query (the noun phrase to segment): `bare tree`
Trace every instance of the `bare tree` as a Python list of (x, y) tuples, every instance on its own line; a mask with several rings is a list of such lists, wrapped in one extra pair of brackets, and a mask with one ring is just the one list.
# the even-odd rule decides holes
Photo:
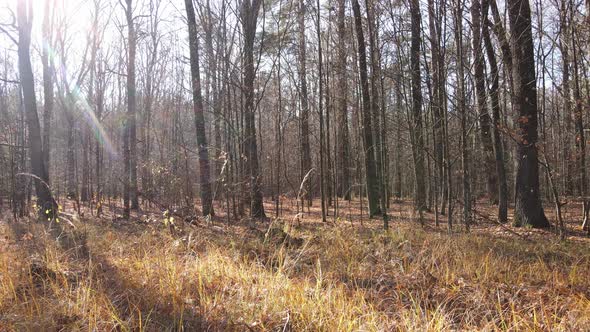
[(411, 69), (412, 111), (413, 121), (411, 130), (412, 142), (412, 150), (414, 162), (415, 190), (414, 204), (417, 211), (426, 210), (425, 168), (424, 170), (424, 144), (422, 118), (422, 103), (421, 80), (420, 59), (421, 31), (420, 27), (421, 23), (420, 5), (418, 0), (410, 0), (411, 30), (411, 39), (410, 62)]
[(501, 122), (500, 115), (499, 82), (499, 71), (493, 45), (491, 40), (489, 28), (491, 24), (488, 17), (487, 12), (489, 4), (488, 0), (483, 0), (482, 5), (483, 19), (482, 34), (484, 41), (488, 62), (490, 66), (490, 76), (491, 82), (489, 94), (491, 103), (493, 124), (492, 129), (493, 136), (496, 171), (498, 176), (498, 221), (502, 223), (507, 222), (508, 202), (508, 191), (504, 158), (504, 151), (500, 131)]
[(42, 26), (42, 31), (44, 42), (42, 48), (43, 81), (44, 99), (43, 130), (43, 158), (45, 166), (48, 168), (48, 173), (49, 175), (49, 170), (51, 151), (51, 120), (53, 115), (54, 95), (54, 75), (53, 58), (50, 49), (52, 45), (53, 13), (54, 0), (46, 0), (44, 7), (44, 14)]
[(201, 196), (202, 212), (204, 216), (213, 215), (214, 213), (212, 202), (212, 195), (210, 179), (210, 169), (207, 145), (207, 141), (205, 133), (205, 122), (203, 112), (203, 104), (202, 100), (200, 76), (199, 55), (199, 44), (197, 32), (196, 21), (192, 0), (185, 0), (185, 5), (187, 14), (189, 34), (189, 38), (192, 88), (193, 104), (194, 118), (197, 135), (197, 142), (199, 151), (199, 160), (200, 180)]
[(455, 38), (457, 57), (457, 80), (456, 103), (460, 119), (461, 151), (461, 164), (463, 176), (462, 185), (463, 183), (463, 221), (468, 231), (471, 223), (471, 178), (469, 170), (469, 155), (467, 137), (467, 115), (465, 95), (465, 75), (464, 71), (465, 61), (465, 55), (463, 41), (463, 4), (462, 0), (457, 0), (454, 13), (455, 33)]
[[(312, 166), (309, 135), (309, 106), (307, 82), (307, 72), (306, 67), (307, 57), (305, 31), (305, 18), (306, 8), (304, 0), (299, 0), (298, 16), (298, 41), (299, 85), (300, 104), (301, 112), (300, 116), (301, 136), (300, 146), (301, 156), (301, 182), (307, 173), (311, 170)], [(306, 198), (308, 207), (312, 205), (312, 198), (311, 185), (310, 181), (305, 181), (305, 192), (301, 200)]]
[(367, 59), (365, 41), (363, 31), (361, 12), (358, 0), (352, 0), (352, 5), (356, 30), (358, 53), (358, 58), (362, 99), (362, 132), (364, 147), (365, 169), (367, 193), (369, 204), (369, 216), (371, 217), (380, 214), (379, 205), (379, 190), (375, 159), (373, 134), (372, 125), (372, 117), (368, 77), (367, 72)]
[(39, 119), (37, 109), (33, 72), (30, 57), (30, 52), (31, 34), (33, 19), (33, 10), (32, 1), (17, 1), (17, 8), (18, 36), (18, 54), (19, 72), (23, 97), (25, 118), (28, 130), (30, 147), (29, 151), (30, 155), (31, 165), (38, 205), (40, 207), (39, 212), (41, 216), (53, 216), (57, 210), (57, 206), (54, 200), (48, 184), (49, 178), (48, 172), (43, 157), (43, 149)]
[(482, 143), (484, 157), (483, 160), (487, 182), (488, 195), (491, 203), (498, 204), (498, 183), (495, 167), (491, 133), (490, 126), (491, 119), (488, 111), (485, 72), (486, 69), (482, 46), (482, 8), (480, 0), (472, 0), (471, 9), (472, 31), (472, 45), (474, 64), (474, 74), (477, 105), (479, 116), (481, 141)]
[(514, 223), (518, 225), (527, 225), (542, 228), (550, 225), (544, 213), (539, 191), (539, 167), (537, 146), (536, 146), (538, 135), (537, 131), (538, 117), (534, 50), (532, 36), (531, 16), (529, 0), (509, 0), (507, 2), (511, 32), (512, 60), (512, 77), (514, 84), (514, 107), (518, 115), (518, 133), (517, 149), (518, 165), (516, 177), (516, 201)]
[(244, 141), (246, 156), (247, 159), (245, 173), (249, 177), (250, 191), (250, 216), (254, 218), (259, 218), (266, 217), (264, 210), (259, 169), (256, 135), (255, 119), (254, 84), (256, 73), (254, 63), (254, 45), (258, 15), (263, 0), (242, 0), (240, 11), (240, 15), (243, 33), (243, 49), (242, 56), (243, 68), (243, 84), (242, 88), (244, 95), (245, 136)]
[(347, 93), (348, 95), (347, 59), (346, 46), (348, 42), (345, 17), (346, 9), (346, 0), (338, 0), (337, 32), (338, 36), (338, 107), (336, 118), (337, 124), (337, 133), (336, 144), (337, 148), (336, 165), (337, 187), (336, 189), (338, 196), (350, 199), (351, 186), (350, 179), (350, 146), (348, 116), (348, 102)]

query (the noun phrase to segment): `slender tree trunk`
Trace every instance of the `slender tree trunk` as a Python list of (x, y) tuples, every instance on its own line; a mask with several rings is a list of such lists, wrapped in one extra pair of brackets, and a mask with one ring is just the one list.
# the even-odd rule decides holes
[[(103, 199), (102, 200), (103, 193), (103, 189), (101, 175), (101, 170), (103, 166), (102, 157), (102, 141), (97, 139), (95, 148), (96, 186), (97, 216), (100, 216), (102, 211)], [(97, 71), (97, 82), (96, 105), (95, 111), (96, 119), (100, 122), (103, 114), (104, 106), (105, 83), (104, 81), (105, 77), (103, 69), (103, 65), (102, 61), (99, 61)]]
[(137, 40), (133, 15), (133, 7), (132, 0), (126, 0), (126, 18), (128, 26), (128, 53), (127, 76), (127, 109), (128, 114), (127, 121), (128, 133), (129, 163), (129, 191), (130, 209), (139, 209), (138, 196), (137, 171), (137, 157), (136, 112), (136, 56)]
[(82, 145), (82, 172), (81, 189), (80, 198), (82, 202), (88, 202), (90, 199), (90, 167), (89, 162), (90, 146), (89, 144), (90, 140), (86, 127), (81, 131)]
[(570, 75), (569, 33), (568, 20), (568, 4), (569, 0), (561, 0), (560, 21), (560, 27), (561, 33), (559, 41), (559, 48), (561, 52), (562, 62), (562, 82), (563, 108), (564, 120), (566, 127), (566, 134), (563, 143), (563, 161), (565, 165), (564, 174), (563, 178), (565, 182), (565, 189), (564, 194), (569, 195), (573, 195), (574, 174), (573, 165), (570, 159), (571, 153), (571, 137), (569, 134), (572, 128), (572, 113), (571, 98)]
[(432, 60), (433, 101), (431, 100), (433, 112), (434, 142), (435, 140), (434, 148), (435, 166), (436, 170), (435, 174), (436, 180), (435, 186), (438, 192), (442, 194), (444, 192), (443, 187), (444, 180), (443, 165), (443, 125), (442, 112), (444, 108), (442, 104), (444, 103), (443, 89), (444, 81), (442, 78), (441, 67), (444, 65), (441, 60), (442, 57), (440, 49), (440, 18), (436, 9), (434, 0), (428, 0), (429, 25)]
[(51, 153), (51, 120), (53, 115), (54, 95), (54, 78), (53, 61), (50, 50), (52, 38), (51, 37), (51, 32), (53, 23), (52, 14), (53, 0), (45, 0), (44, 15), (42, 26), (42, 30), (44, 42), (42, 49), (43, 78), (44, 100), (43, 129), (43, 158), (44, 164), (47, 169), (47, 173), (49, 174), (50, 159)]
[(421, 31), (420, 27), (421, 17), (419, 4), (419, 0), (410, 0), (411, 28), (411, 42), (410, 59), (412, 87), (412, 117), (413, 121), (412, 125), (413, 145), (414, 173), (415, 177), (415, 206), (416, 210), (421, 211), (426, 209), (425, 169), (424, 168), (424, 141), (423, 137), (422, 112), (421, 72), (420, 67), (420, 57)]
[(387, 204), (387, 200), (385, 186), (384, 166), (385, 162), (383, 158), (384, 145), (382, 140), (381, 131), (381, 126), (385, 124), (380, 122), (382, 113), (381, 108), (380, 98), (384, 98), (380, 93), (381, 71), (380, 64), (380, 52), (378, 42), (378, 28), (374, 17), (375, 11), (373, 0), (365, 0), (367, 14), (369, 41), (371, 57), (371, 103), (374, 147), (376, 175), (378, 181), (377, 186), (378, 193), (380, 200), (380, 211), (384, 218), (384, 229), (388, 230), (388, 219), (386, 214)]
[(467, 120), (465, 94), (465, 85), (464, 62), (465, 53), (463, 47), (463, 21), (462, 0), (457, 0), (455, 16), (455, 41), (457, 49), (457, 73), (458, 79), (456, 96), (457, 102), (457, 108), (460, 118), (461, 142), (461, 163), (463, 175), (463, 221), (468, 231), (471, 223), (471, 191), (470, 182), (471, 180), (469, 168), (469, 153), (467, 145)]
[(254, 218), (262, 218), (266, 217), (263, 204), (263, 198), (261, 188), (261, 180), (259, 172), (259, 168), (256, 137), (255, 116), (254, 93), (255, 70), (254, 63), (254, 44), (258, 14), (262, 1), (260, 0), (243, 0), (241, 6), (241, 17), (244, 42), (242, 55), (243, 67), (243, 86), (242, 86), (244, 98), (245, 136), (244, 142), (246, 155), (247, 159), (246, 164), (247, 168), (245, 173), (249, 176), (250, 190), (250, 216)]
[(337, 137), (336, 141), (337, 147), (337, 164), (337, 180), (338, 184), (337, 189), (338, 196), (350, 200), (351, 187), (350, 176), (350, 144), (348, 118), (348, 99), (347, 60), (346, 47), (348, 39), (345, 23), (346, 0), (338, 0), (338, 72), (338, 88), (337, 133)]
[[(576, 149), (575, 159), (577, 163), (576, 173), (578, 174), (577, 181), (579, 188), (579, 193), (583, 200), (583, 215), (586, 220), (589, 211), (588, 210), (588, 200), (586, 196), (587, 188), (586, 151), (586, 145), (583, 120), (583, 102), (581, 94), (579, 71), (579, 63), (578, 56), (583, 52), (575, 47), (577, 47), (575, 32), (575, 29), (571, 29), (571, 37), (573, 58), (574, 82), (573, 95), (575, 103), (574, 121), (575, 123), (576, 135), (575, 139)], [(570, 22), (573, 22), (573, 11), (570, 15)]]
[(505, 166), (504, 161), (504, 154), (500, 131), (501, 124), (500, 117), (499, 84), (499, 72), (493, 46), (491, 40), (488, 26), (491, 24), (487, 16), (487, 12), (488, 0), (483, 0), (483, 37), (490, 69), (491, 84), (490, 89), (490, 96), (492, 112), (493, 124), (492, 128), (495, 158), (495, 164), (498, 177), (498, 221), (502, 223), (507, 222), (508, 198), (508, 191)]
[(360, 7), (358, 0), (352, 0), (352, 4), (357, 37), (358, 57), (362, 98), (363, 112), (362, 112), (364, 151), (365, 158), (367, 194), (369, 203), (369, 218), (379, 214), (379, 185), (376, 171), (372, 124), (371, 120), (372, 116), (371, 107), (369, 86), (367, 74), (366, 51), (365, 41), (363, 33), (362, 21)]
[(202, 212), (203, 216), (214, 215), (212, 200), (212, 193), (210, 179), (210, 169), (207, 145), (207, 139), (205, 133), (205, 123), (203, 111), (203, 103), (202, 99), (199, 62), (199, 45), (197, 31), (196, 20), (192, 0), (185, 0), (189, 33), (190, 59), (192, 86), (193, 108), (195, 125), (197, 138), (199, 161), (200, 189)]
[(326, 222), (325, 174), (324, 155), (326, 150), (324, 144), (324, 123), (323, 94), (323, 79), (322, 72), (323, 74), (321, 32), (320, 28), (321, 26), (320, 16), (321, 11), (320, 0), (317, 0), (317, 14), (316, 21), (317, 25), (318, 51), (318, 105), (320, 128), (320, 188), (321, 210), (321, 216), (322, 222)]
[[(300, 181), (303, 181), (303, 177), (308, 173), (312, 166), (309, 136), (309, 103), (308, 98), (306, 60), (307, 54), (306, 49), (305, 26), (305, 14), (306, 10), (304, 0), (300, 0), (298, 12), (298, 27), (299, 31), (298, 48), (299, 76), (300, 92), (299, 90), (301, 110), (300, 118), (301, 132), (300, 148), (301, 150), (301, 177)], [(306, 181), (305, 186), (305, 191), (303, 199), (307, 199), (308, 206), (311, 206), (313, 197), (312, 194), (310, 181)]]
[(490, 128), (491, 119), (488, 111), (485, 74), (485, 62), (482, 47), (482, 26), (481, 21), (482, 8), (480, 0), (472, 0), (471, 12), (472, 24), (472, 34), (475, 84), (477, 104), (479, 115), (480, 131), (484, 157), (484, 165), (487, 181), (487, 190), (490, 201), (493, 205), (498, 203), (498, 191), (497, 176), (495, 168), (493, 149)]

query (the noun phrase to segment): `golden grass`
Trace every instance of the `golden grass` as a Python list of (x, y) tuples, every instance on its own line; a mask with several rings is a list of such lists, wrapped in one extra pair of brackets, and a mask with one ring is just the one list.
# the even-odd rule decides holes
[(187, 228), (179, 235), (172, 236), (164, 225), (131, 223), (108, 224), (94, 222), (76, 223), (77, 229), (67, 231), (58, 242), (39, 224), (29, 224), (25, 235), (15, 235), (8, 223), (0, 223), (0, 331), (40, 330), (139, 331), (181, 330), (266, 331), (375, 331), (506, 330), (515, 331), (546, 330), (581, 331), (590, 329), (590, 249), (587, 243), (572, 242), (560, 243), (551, 238), (535, 242), (480, 233), (447, 235), (441, 232), (425, 231), (414, 224), (394, 222), (389, 233), (368, 227), (333, 226), (305, 223), (299, 228), (287, 229), (291, 237), (304, 239), (302, 243), (284, 241), (263, 235), (268, 224), (257, 224), (258, 231), (248, 226), (207, 225)]

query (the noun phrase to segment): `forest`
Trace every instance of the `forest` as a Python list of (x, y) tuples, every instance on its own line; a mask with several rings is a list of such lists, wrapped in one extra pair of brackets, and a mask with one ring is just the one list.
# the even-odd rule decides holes
[(0, 331), (590, 331), (590, 201), (586, 144), (590, 130), (590, 0), (0, 0)]

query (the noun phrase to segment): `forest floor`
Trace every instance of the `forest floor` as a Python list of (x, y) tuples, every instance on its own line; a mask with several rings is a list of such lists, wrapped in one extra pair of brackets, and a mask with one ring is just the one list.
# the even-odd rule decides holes
[[(579, 205), (572, 202), (566, 206), (565, 217), (569, 232), (567, 240), (562, 242), (554, 231), (512, 227), (494, 223), (495, 207), (477, 204), (476, 222), (468, 233), (456, 222), (453, 233), (448, 234), (445, 218), (436, 227), (432, 213), (425, 213), (423, 227), (418, 223), (407, 200), (393, 203), (390, 212), (390, 230), (384, 233), (381, 220), (361, 218), (358, 202), (342, 206), (342, 218), (321, 224), (317, 201), (309, 214), (297, 215), (286, 201), (282, 219), (258, 222), (244, 220), (228, 224), (223, 215), (189, 224), (176, 217), (172, 228), (169, 217), (158, 210), (140, 212), (129, 221), (119, 220), (107, 208), (102, 218), (79, 215), (67, 205), (59, 223), (53, 223), (49, 232), (47, 224), (23, 220), (15, 222), (6, 210), (0, 217), (0, 331), (120, 330), (125, 331), (208, 331), (352, 331), (527, 330), (553, 330), (590, 331), (590, 240), (581, 233)], [(269, 216), (274, 204), (268, 201), (266, 208)]]

